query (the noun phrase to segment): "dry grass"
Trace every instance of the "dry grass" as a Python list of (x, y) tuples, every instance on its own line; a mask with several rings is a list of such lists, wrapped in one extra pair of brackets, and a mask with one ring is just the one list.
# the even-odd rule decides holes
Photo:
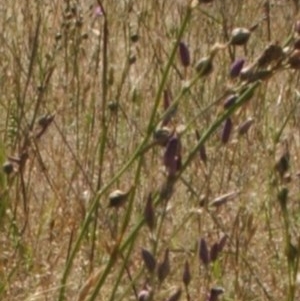
[[(198, 78), (194, 67), (199, 59), (208, 55), (215, 43), (227, 43), (231, 30), (236, 27), (250, 27), (261, 20), (258, 27), (251, 35), (246, 49), (236, 46), (235, 57), (245, 57), (247, 65), (254, 61), (271, 41), (277, 41), (280, 46), (293, 46), (294, 24), (298, 17), (294, 3), (271, 2), (269, 34), (266, 20), (262, 22), (264, 1), (214, 1), (210, 4), (199, 4), (190, 11), (187, 1), (107, 1), (27, 1), (12, 1), (0, 5), (1, 35), (0, 85), (1, 89), (0, 162), (13, 164), (13, 173), (0, 173), (0, 225), (1, 229), (0, 258), (0, 300), (144, 300), (139, 292), (153, 293), (153, 300), (178, 300), (169, 296), (182, 288), (180, 300), (205, 300), (212, 287), (221, 286), (225, 291), (218, 300), (299, 300), (300, 218), (299, 209), (299, 71), (288, 68), (274, 71), (270, 79), (252, 83), (231, 80), (228, 75), (231, 58), (228, 48), (219, 51), (214, 58), (214, 71), (205, 78)], [(184, 130), (180, 135), (182, 166), (173, 173), (164, 166), (163, 158), (167, 148), (152, 143), (153, 134), (164, 111), (163, 91), (169, 91), (173, 104), (178, 101), (177, 113), (167, 125), (174, 132), (176, 127)], [(141, 254), (142, 248), (148, 250), (159, 266), (163, 261), (165, 253), (169, 249), (170, 273), (160, 282), (155, 272), (148, 272)], [(205, 244), (209, 249), (225, 235), (228, 239), (216, 261), (205, 264)], [(116, 189), (129, 192), (125, 204), (119, 208), (108, 207), (110, 193)], [(180, 40), (187, 44), (192, 64), (186, 68), (181, 65), (176, 45)], [(223, 110), (224, 93), (231, 89), (238, 91), (238, 102), (228, 110)], [(234, 127), (227, 143), (221, 143), (223, 121), (230, 116)], [(145, 205), (150, 196), (153, 202), (147, 213), (155, 215), (155, 226), (151, 231), (145, 222)], [(238, 126), (251, 116), (255, 122), (245, 136), (238, 135)], [(217, 207), (209, 205), (218, 197), (231, 192), (238, 192)], [(254, 90), (254, 96), (245, 104), (241, 84)], [(185, 286), (182, 279), (186, 261), (190, 269), (191, 281)], [(207, 163), (201, 161), (198, 151), (205, 141)], [(162, 189), (169, 180), (174, 191), (166, 196)], [(290, 163), (286, 171), (278, 163), (280, 158)], [(97, 5), (103, 5), (104, 15), (96, 16)], [(39, 124), (40, 116), (46, 116), (46, 125)], [(203, 134), (203, 141), (196, 138), (196, 130)], [(178, 135), (172, 136), (177, 146)], [(288, 191), (286, 200), (282, 195)]]

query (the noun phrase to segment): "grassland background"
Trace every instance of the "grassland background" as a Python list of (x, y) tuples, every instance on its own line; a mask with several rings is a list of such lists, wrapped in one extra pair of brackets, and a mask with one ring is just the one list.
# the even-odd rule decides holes
[[(96, 1), (46, 1), (2, 1), (0, 5), (0, 107), (0, 161), (4, 164), (11, 156), (19, 158), (24, 152), (29, 156), (23, 165), (13, 160), (14, 172), (9, 175), (0, 173), (0, 300), (88, 300), (102, 276), (103, 282), (93, 300), (137, 300), (136, 294), (148, 284), (154, 291), (154, 300), (165, 300), (178, 288), (183, 288), (181, 300), (204, 300), (212, 287), (221, 286), (226, 290), (219, 300), (298, 300), (300, 296), (297, 280), (300, 239), (299, 234), (299, 150), (299, 75), (297, 70), (282, 70), (260, 85), (246, 107), (231, 116), (234, 127), (228, 144), (221, 144), (219, 128), (205, 143), (208, 158), (206, 166), (197, 155), (175, 183), (175, 191), (165, 207), (161, 203), (154, 209), (158, 227), (151, 232), (144, 224), (132, 239), (126, 239), (142, 218), (148, 196), (159, 191), (166, 178), (162, 161), (164, 149), (158, 146), (137, 157), (121, 176), (110, 182), (128, 162), (148, 133), (151, 116), (155, 111), (155, 121), (164, 112), (162, 96), (156, 113), (154, 107), (163, 76), (188, 5), (187, 1), (114, 1), (102, 1), (106, 16), (95, 14)], [(193, 78), (197, 61), (208, 54), (214, 43), (227, 43), (224, 28), (249, 27), (262, 19), (264, 1), (216, 0), (209, 4), (200, 4), (194, 8), (181, 40), (187, 45), (191, 56), (191, 66), (184, 68), (176, 54), (164, 88), (176, 98), (185, 82)], [(231, 61), (227, 50), (216, 54), (213, 73), (205, 80), (201, 80), (182, 96), (178, 110), (169, 127), (189, 126), (182, 136), (182, 155), (185, 159), (197, 142), (195, 130), (203, 132), (216, 120), (223, 110), (222, 105), (216, 105), (200, 116), (200, 112), (238, 82), (229, 79), (228, 74)], [(295, 1), (270, 1), (271, 40), (282, 46), (293, 32), (298, 15)], [(267, 22), (261, 22), (249, 39), (246, 55), (243, 47), (236, 48), (236, 57), (243, 57), (250, 63), (269, 44)], [(151, 250), (158, 261), (162, 260), (165, 250), (169, 249), (171, 272), (162, 284), (145, 269), (140, 248)], [(198, 256), (198, 240), (203, 237), (209, 246), (225, 235), (229, 236), (224, 249), (215, 263), (205, 266)], [(274, 168), (283, 141), (287, 142), (290, 155), (289, 180), (280, 180)], [(109, 193), (116, 189), (127, 191), (133, 187), (134, 191), (128, 205), (116, 210), (107, 207)], [(204, 199), (209, 202), (231, 191), (240, 191), (235, 198), (216, 209), (201, 205)], [(40, 138), (35, 138), (40, 129), (38, 117), (53, 113), (54, 120)], [(246, 136), (238, 137), (237, 126), (250, 117), (255, 121)], [(191, 278), (187, 295), (182, 282), (182, 274), (186, 260), (190, 264)], [(289, 192), (287, 211), (282, 211), (277, 196), (284, 186)], [(129, 245), (115, 255), (113, 247), (127, 241)], [(71, 266), (64, 283), (62, 279), (72, 253)], [(83, 298), (79, 290), (85, 285), (90, 294)], [(83, 233), (82, 228), (90, 211), (89, 221)], [(125, 218), (129, 217), (128, 225), (122, 230)], [(62, 283), (65, 284), (63, 298), (60, 294)], [(135, 43), (131, 36), (136, 33), (139, 38)], [(76, 240), (81, 239), (75, 252)], [(109, 33), (105, 37), (105, 25)], [(278, 140), (274, 138), (282, 130)], [(295, 251), (291, 256), (287, 249)]]

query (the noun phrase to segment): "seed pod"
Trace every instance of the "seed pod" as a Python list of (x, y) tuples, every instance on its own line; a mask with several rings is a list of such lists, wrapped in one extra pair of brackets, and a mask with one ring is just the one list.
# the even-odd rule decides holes
[(213, 69), (212, 58), (210, 57), (205, 57), (201, 59), (200, 59), (197, 63), (195, 68), (198, 73), (201, 77), (203, 77), (207, 76), (212, 73)]
[(160, 283), (162, 283), (168, 275), (170, 271), (169, 253), (169, 249), (166, 249), (163, 262), (162, 262), (158, 265), (157, 274), (159, 282)]
[(110, 100), (112, 101), (109, 101), (107, 105), (109, 110), (112, 112), (114, 112), (114, 113), (118, 111), (119, 106), (118, 101)]
[(287, 207), (287, 203), (289, 191), (287, 187), (283, 187), (278, 193), (277, 198), (279, 202), (280, 206), (282, 210), (282, 211), (286, 212)]
[(141, 252), (143, 260), (147, 269), (150, 273), (153, 273), (155, 269), (156, 265), (156, 261), (154, 257), (151, 252), (143, 248), (142, 247), (142, 252)]
[(205, 239), (201, 238), (199, 244), (199, 257), (200, 259), (206, 267), (210, 262), (210, 255), (208, 251), (207, 243), (206, 243)]
[(164, 155), (164, 164), (169, 175), (175, 175), (175, 174), (178, 170), (178, 163), (179, 163), (181, 147), (179, 137), (178, 139), (177, 135), (173, 135), (169, 140), (167, 144), (166, 149)]
[(244, 81), (250, 81), (253, 77), (254, 71), (255, 73), (254, 69), (255, 65), (253, 64), (249, 64), (251, 65), (248, 65), (244, 67), (243, 68), (240, 73), (240, 79)]
[(151, 192), (148, 196), (146, 206), (144, 212), (144, 217), (147, 225), (152, 232), (155, 226), (155, 217), (153, 205), (152, 201), (152, 197)]
[(231, 64), (230, 69), (230, 70), (229, 74), (231, 78), (235, 78), (238, 77), (242, 69), (245, 62), (245, 60), (243, 59), (237, 59)]
[(155, 130), (154, 134), (153, 134), (155, 142), (159, 145), (162, 146), (166, 146), (173, 133), (168, 127), (164, 126)]
[(211, 289), (209, 298), (206, 300), (211, 301), (218, 301), (218, 297), (222, 294), (224, 293), (224, 289), (220, 287), (215, 287)]
[(131, 65), (135, 63), (137, 59), (135, 54), (132, 53), (132, 55), (131, 53), (128, 59), (129, 64)]
[(248, 29), (244, 28), (236, 28), (232, 31), (231, 35), (230, 44), (233, 45), (238, 45), (236, 46), (245, 45), (248, 41), (250, 37), (251, 33), (252, 32)]
[(281, 177), (283, 177), (286, 172), (288, 171), (289, 167), (289, 160), (290, 158), (289, 153), (284, 153), (278, 160), (275, 165), (275, 169), (276, 169), (280, 176)]
[(245, 121), (239, 125), (238, 130), (239, 135), (243, 135), (247, 134), (250, 128), (254, 122), (254, 119), (250, 117), (251, 118), (249, 118)]
[(128, 197), (129, 193), (130, 192), (124, 192), (120, 190), (114, 190), (109, 196), (109, 207), (113, 207), (118, 208), (122, 206), (126, 201)]
[(225, 100), (223, 105), (224, 109), (227, 109), (234, 105), (238, 97), (236, 94), (231, 94), (233, 95), (228, 96)]
[(210, 251), (210, 258), (212, 262), (216, 261), (218, 257), (219, 253), (219, 248), (218, 243), (214, 243), (211, 248)]
[(189, 263), (190, 262), (186, 261), (184, 267), (183, 275), (182, 278), (183, 282), (186, 287), (188, 286), (191, 280), (191, 275), (190, 270)]
[(10, 161), (6, 161), (3, 165), (2, 168), (4, 173), (8, 175), (12, 173), (14, 169), (13, 165)]
[(180, 60), (182, 64), (184, 67), (188, 67), (190, 64), (190, 54), (189, 50), (187, 46), (184, 42), (180, 42), (179, 45), (179, 54)]
[(272, 62), (277, 61), (283, 57), (284, 55), (282, 47), (276, 44), (271, 44), (267, 46), (257, 60), (257, 66), (262, 68), (266, 67)]
[(277, 151), (276, 156), (276, 160), (275, 169), (279, 174), (280, 178), (282, 178), (289, 169), (290, 165), (290, 155), (288, 142), (285, 140), (284, 140), (279, 150)]
[(229, 140), (232, 129), (232, 122), (230, 117), (226, 119), (223, 129), (221, 137), (221, 140), (223, 144), (226, 144)]
[(180, 299), (181, 295), (182, 292), (180, 288), (178, 289), (177, 290), (177, 291), (170, 296), (170, 297), (165, 300), (167, 301), (178, 301)]

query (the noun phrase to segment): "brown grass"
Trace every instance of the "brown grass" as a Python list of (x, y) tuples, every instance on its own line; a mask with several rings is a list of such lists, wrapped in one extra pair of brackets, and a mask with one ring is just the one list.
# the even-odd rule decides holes
[[(11, 174), (0, 173), (0, 300), (145, 300), (138, 296), (142, 290), (148, 291), (154, 300), (165, 300), (182, 288), (181, 300), (205, 300), (212, 287), (221, 286), (225, 291), (219, 300), (296, 300), (300, 298), (298, 269), (300, 256), (299, 217), (299, 70), (276, 70), (270, 79), (262, 81), (247, 105), (240, 101), (229, 113), (233, 126), (227, 144), (221, 141), (223, 123), (209, 133), (205, 142), (207, 164), (191, 154), (197, 143), (196, 130), (203, 134), (213, 124), (223, 118), (223, 103), (227, 90), (234, 89), (240, 93), (241, 81), (229, 79), (230, 54), (227, 48), (218, 52), (214, 58), (214, 71), (206, 78), (197, 78), (194, 66), (203, 57), (207, 56), (216, 43), (227, 43), (232, 29), (236, 27), (249, 27), (260, 21), (258, 28), (252, 33), (246, 49), (237, 46), (234, 56), (246, 58), (246, 64), (252, 63), (272, 40), (283, 46), (291, 46), (297, 12), (293, 2), (272, 2), (270, 9), (270, 42), (266, 20), (262, 22), (264, 1), (214, 1), (210, 4), (199, 4), (192, 10), (182, 37), (178, 39), (189, 1), (135, 1), (34, 1), (11, 1), (0, 5), (0, 42), (1, 133), (0, 154), (1, 163), (12, 162), (14, 170)], [(179, 128), (183, 169), (168, 177), (163, 162), (165, 148), (152, 143), (152, 135), (163, 113), (163, 90), (169, 90), (173, 101), (179, 103), (176, 114), (167, 125), (173, 133)], [(170, 272), (162, 283), (146, 269), (141, 254), (142, 248), (147, 249), (160, 265), (169, 249)], [(203, 237), (209, 249), (225, 235), (229, 238), (216, 261), (205, 266), (199, 252), (199, 241)], [(183, 41), (190, 51), (191, 66), (183, 68), (177, 52), (173, 60), (171, 54), (178, 41)], [(129, 192), (126, 204), (121, 208), (108, 208), (108, 195), (116, 189)], [(151, 232), (142, 219), (148, 196), (152, 197), (156, 226)], [(255, 122), (245, 136), (238, 136), (238, 126), (251, 116)], [(274, 168), (287, 149), (290, 162), (287, 170), (282, 173)], [(191, 282), (186, 288), (181, 279), (186, 261), (190, 264)], [(209, 205), (218, 197), (231, 192), (237, 193), (217, 207)], [(44, 128), (37, 122), (41, 116), (55, 117)], [(168, 198), (162, 193), (168, 179), (174, 186)], [(96, 17), (93, 10), (101, 3), (106, 14)], [(277, 201), (285, 188), (288, 192), (287, 200)], [(132, 34), (138, 34), (138, 41), (131, 41)], [(181, 87), (191, 84), (184, 93)], [(137, 152), (138, 148), (146, 146), (146, 150)]]

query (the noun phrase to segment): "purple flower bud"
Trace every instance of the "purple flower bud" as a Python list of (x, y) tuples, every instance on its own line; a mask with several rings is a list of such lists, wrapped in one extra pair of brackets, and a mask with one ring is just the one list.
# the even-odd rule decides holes
[(218, 243), (214, 243), (211, 248), (210, 253), (210, 257), (212, 262), (216, 261), (218, 257), (219, 253), (219, 245)]
[(244, 59), (236, 59), (232, 64), (231, 63), (230, 70), (229, 74), (231, 78), (235, 78), (238, 77), (244, 65), (245, 61)]
[(185, 286), (188, 286), (191, 280), (191, 275), (190, 270), (189, 263), (187, 260), (185, 263), (183, 275), (182, 279)]
[(96, 6), (96, 8), (94, 10), (94, 15), (97, 17), (103, 16), (103, 12), (100, 6)]
[(142, 257), (146, 267), (150, 273), (153, 273), (155, 269), (156, 265), (156, 261), (154, 257), (151, 252), (146, 249), (142, 248), (142, 253), (141, 251)]
[(150, 193), (147, 200), (146, 206), (144, 211), (144, 215), (145, 221), (147, 225), (151, 231), (154, 229), (155, 225), (155, 217), (154, 210), (152, 202), (152, 197), (151, 193)]
[(201, 238), (199, 244), (199, 257), (200, 259), (204, 264), (206, 267), (210, 262), (210, 257), (206, 241), (204, 240), (206, 239)]
[(232, 128), (232, 122), (230, 118), (227, 118), (224, 125), (221, 137), (222, 143), (226, 144), (229, 140)]
[(188, 67), (190, 64), (190, 55), (189, 50), (187, 46), (184, 42), (180, 42), (179, 45), (179, 55), (181, 62), (184, 67)]
[(158, 278), (160, 283), (162, 283), (168, 275), (170, 271), (169, 251), (169, 249), (166, 249), (163, 262), (160, 263), (158, 267), (157, 272)]
[(164, 155), (164, 164), (167, 170), (169, 175), (174, 175), (180, 166), (180, 151), (181, 147), (179, 138), (175, 135), (174, 136), (170, 138), (167, 144), (166, 149)]

